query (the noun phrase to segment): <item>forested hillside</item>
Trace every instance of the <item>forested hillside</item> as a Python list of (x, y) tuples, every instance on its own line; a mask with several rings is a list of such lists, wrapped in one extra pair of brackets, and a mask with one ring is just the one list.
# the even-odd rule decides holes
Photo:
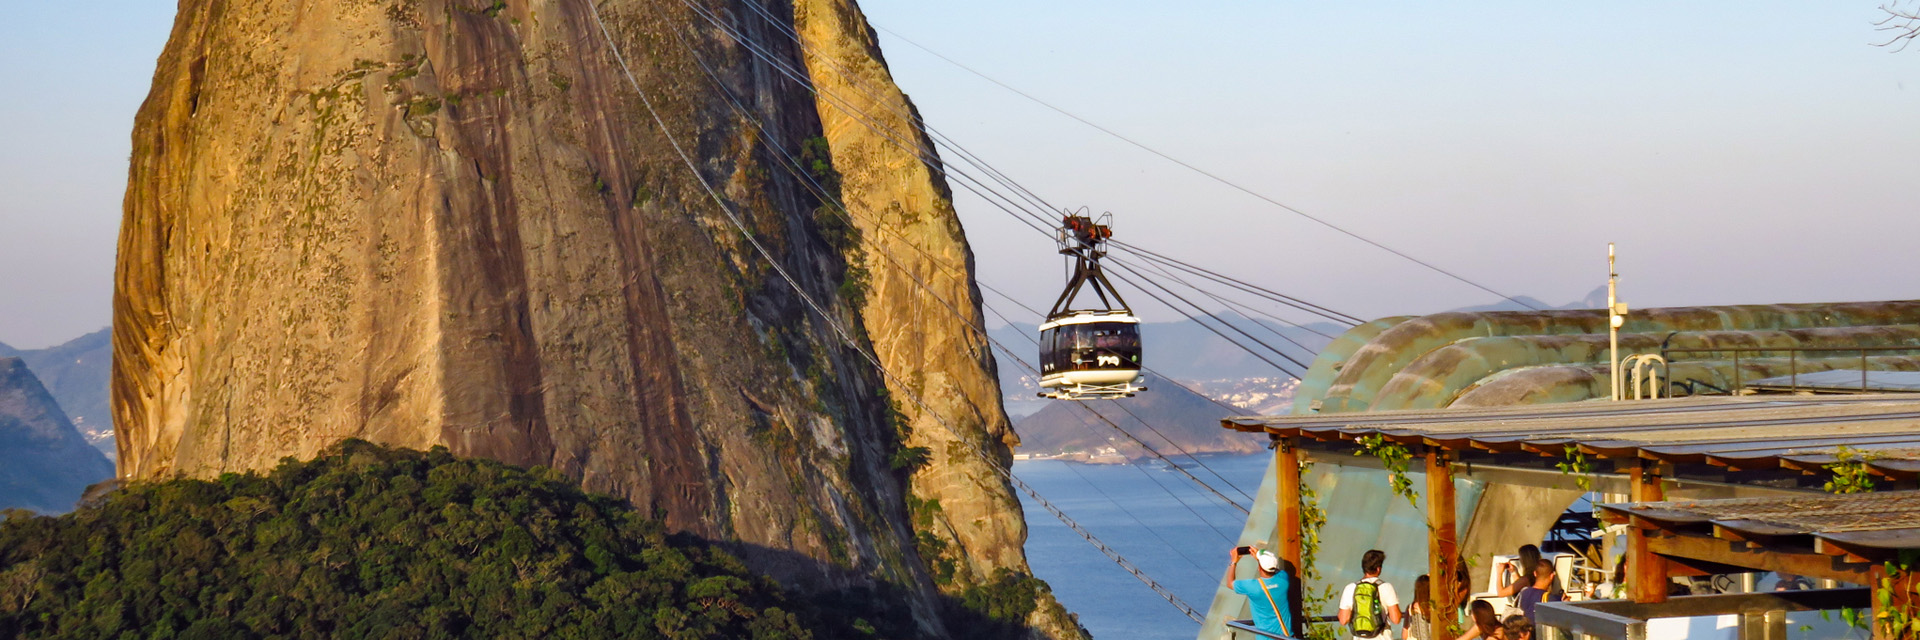
[[(523, 469), (488, 460), (458, 459), (439, 447), (430, 452), (390, 449), (355, 440), (341, 443), (313, 462), (284, 461), (269, 473), (136, 484), (62, 517), (31, 517), (16, 511), (0, 526), (0, 637), (416, 637), (831, 638), (915, 636), (909, 612), (881, 594), (859, 589), (816, 596), (792, 596), (764, 577), (752, 575), (732, 554), (688, 535), (675, 535), (614, 497), (584, 493), (559, 473), (545, 468)], [(1006, 619), (1023, 620), (1037, 596), (1031, 588), (1000, 606)], [(975, 608), (994, 611), (996, 602), (981, 601)], [(982, 629), (997, 625), (982, 616)]]

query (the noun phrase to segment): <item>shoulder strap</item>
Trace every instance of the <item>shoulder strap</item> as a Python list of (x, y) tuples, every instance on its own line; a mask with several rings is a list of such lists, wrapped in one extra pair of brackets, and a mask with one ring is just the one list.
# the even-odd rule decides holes
[[(1261, 588), (1270, 605), (1273, 609), (1276, 620), (1284, 625), (1286, 621), (1282, 614), (1282, 610), (1278, 606), (1271, 593), (1264, 579), (1256, 576), (1255, 581)], [(1283, 633), (1292, 634), (1292, 629), (1283, 629)]]

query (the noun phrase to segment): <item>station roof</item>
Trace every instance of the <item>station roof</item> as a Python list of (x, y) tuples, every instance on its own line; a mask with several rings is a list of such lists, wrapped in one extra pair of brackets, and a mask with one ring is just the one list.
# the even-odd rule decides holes
[(1893, 478), (1920, 475), (1920, 394), (1862, 394), (1839, 396), (1723, 396), (1614, 402), (1600, 401), (1487, 408), (1417, 410), (1281, 416), (1228, 417), (1222, 421), (1225, 428), (1330, 442), (1355, 440), (1376, 435), (1404, 445), (1427, 445), (1453, 450), (1564, 456), (1569, 446), (1583, 454), (1607, 458), (1640, 458), (1679, 464), (1710, 464), (1736, 470), (1775, 470), (1813, 471), (1846, 455), (1861, 456), (1874, 471)]
[(1711, 535), (1726, 538), (1788, 542), (1795, 538), (1810, 538), (1818, 542), (1804, 546), (1819, 548), (1824, 543), (1850, 549), (1867, 548), (1883, 550), (1920, 549), (1920, 490), (1872, 493), (1611, 504), (1595, 505), (1612, 518), (1634, 517), (1668, 528), (1711, 528)]

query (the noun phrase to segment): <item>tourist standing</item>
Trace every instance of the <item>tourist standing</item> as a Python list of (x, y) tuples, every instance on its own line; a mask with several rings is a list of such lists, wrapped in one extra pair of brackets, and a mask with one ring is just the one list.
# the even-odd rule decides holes
[(1564, 594), (1558, 589), (1555, 570), (1552, 561), (1542, 559), (1537, 564), (1533, 573), (1535, 580), (1532, 584), (1521, 590), (1518, 596), (1518, 605), (1527, 621), (1532, 622), (1536, 620), (1535, 613), (1538, 603), (1564, 600)]
[(1406, 607), (1406, 622), (1403, 635), (1404, 640), (1429, 640), (1431, 636), (1431, 627), (1433, 618), (1431, 610), (1431, 581), (1429, 575), (1423, 574), (1417, 578), (1414, 584), (1412, 599)]
[(1376, 638), (1402, 622), (1398, 599), (1391, 585), (1379, 579), (1385, 558), (1385, 552), (1378, 550), (1369, 550), (1362, 556), (1362, 568), (1364, 576), (1360, 581), (1347, 585), (1342, 594), (1339, 606), (1338, 621), (1349, 628), (1354, 638), (1367, 639)]
[(1242, 546), (1234, 549), (1231, 554), (1229, 576), (1237, 575), (1237, 563), (1241, 558), (1251, 555), (1256, 557), (1258, 565), (1258, 578), (1235, 580), (1230, 584), (1234, 592), (1248, 597), (1255, 627), (1261, 631), (1284, 636), (1292, 636), (1294, 627), (1294, 616), (1289, 607), (1279, 604), (1287, 601), (1293, 577), (1280, 570), (1281, 562), (1277, 555), (1265, 550), (1254, 551), (1251, 547)]
[(1521, 590), (1533, 584), (1534, 580), (1534, 569), (1542, 558), (1539, 548), (1532, 544), (1519, 546), (1517, 559), (1513, 562), (1503, 566), (1499, 589), (1493, 594), (1498, 597), (1516, 597)]

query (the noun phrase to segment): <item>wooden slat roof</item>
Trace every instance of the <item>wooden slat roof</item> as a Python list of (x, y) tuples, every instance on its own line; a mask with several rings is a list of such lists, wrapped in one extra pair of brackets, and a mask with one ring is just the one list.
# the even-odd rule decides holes
[(1844, 447), (1862, 452), (1868, 465), (1883, 475), (1905, 477), (1920, 473), (1920, 394), (1876, 394), (1841, 396), (1780, 396), (1712, 397), (1613, 402), (1601, 401), (1476, 409), (1447, 409), (1283, 416), (1226, 417), (1222, 425), (1230, 429), (1333, 442), (1378, 435), (1400, 444), (1433, 446), (1460, 451), (1525, 452), (1562, 456), (1569, 446), (1583, 454), (1612, 458), (1641, 458), (1676, 463), (1705, 463), (1737, 469), (1811, 470), (1836, 461)]
[(1675, 527), (1707, 525), (1747, 536), (1764, 538), (1809, 537), (1847, 547), (1866, 547), (1878, 549), (1920, 549), (1920, 490), (1871, 493), (1609, 504), (1596, 505), (1604, 511)]

